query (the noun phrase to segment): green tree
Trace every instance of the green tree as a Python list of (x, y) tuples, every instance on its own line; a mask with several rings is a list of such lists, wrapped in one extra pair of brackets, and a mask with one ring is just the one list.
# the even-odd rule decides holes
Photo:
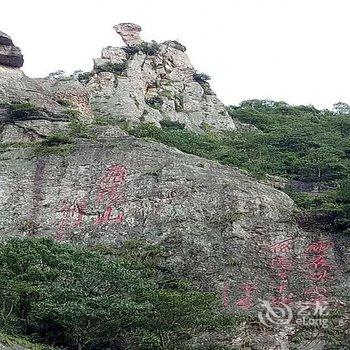
[[(146, 266), (136, 259), (135, 255), (130, 253), (119, 256), (110, 249), (108, 255), (85, 248), (56, 243), (49, 239), (14, 239), (0, 246), (0, 304), (2, 308), (0, 314), (0, 326), (3, 330), (33, 336), (49, 344), (81, 349), (113, 344), (120, 349), (175, 349), (183, 333), (190, 337), (199, 329), (208, 325), (208, 320), (214, 321), (216, 317), (214, 311), (215, 299), (211, 293), (202, 293), (188, 286), (184, 288), (182, 283), (176, 281), (170, 288), (161, 285), (152, 277), (157, 275), (149, 272), (153, 267), (148, 258)], [(127, 256), (135, 256), (131, 260)]]

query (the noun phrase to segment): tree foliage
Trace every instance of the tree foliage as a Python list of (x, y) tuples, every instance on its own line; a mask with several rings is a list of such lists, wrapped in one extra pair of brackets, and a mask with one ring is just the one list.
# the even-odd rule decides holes
[[(155, 273), (149, 273), (156, 268), (157, 259), (151, 259), (151, 255), (160, 258), (160, 251), (151, 247), (136, 246), (139, 253), (132, 253), (134, 247), (130, 246), (125, 250), (116, 252), (111, 247), (106, 250), (81, 248), (65, 244), (59, 244), (49, 239), (13, 239), (0, 247), (0, 326), (4, 331), (30, 336), (48, 344), (76, 349), (87, 349), (109, 347), (117, 349), (176, 349), (183, 339), (188, 339), (200, 328), (206, 326), (215, 319), (216, 298), (211, 294), (201, 292), (178, 280), (171, 288), (163, 286), (154, 278)], [(142, 251), (147, 251), (148, 259), (143, 262), (138, 254)]]

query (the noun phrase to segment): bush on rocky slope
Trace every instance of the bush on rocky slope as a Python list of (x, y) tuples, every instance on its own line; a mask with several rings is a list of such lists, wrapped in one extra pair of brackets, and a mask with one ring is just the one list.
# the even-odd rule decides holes
[(3, 331), (29, 336), (47, 344), (77, 349), (112, 347), (118, 349), (179, 349), (183, 340), (187, 342), (198, 331), (212, 326), (216, 319), (215, 311), (216, 297), (210, 293), (199, 292), (188, 284), (174, 279), (159, 278), (158, 266), (164, 253), (157, 247), (148, 246), (141, 242), (133, 242), (120, 249), (102, 246), (91, 249), (56, 243), (52, 239), (13, 239), (0, 246), (0, 302), (2, 306), (0, 324)]

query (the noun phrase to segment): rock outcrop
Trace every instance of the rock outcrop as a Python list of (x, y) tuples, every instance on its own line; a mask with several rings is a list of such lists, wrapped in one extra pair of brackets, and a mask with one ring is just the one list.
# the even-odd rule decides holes
[(92, 108), (95, 114), (103, 116), (136, 123), (143, 122), (152, 122), (159, 126), (162, 120), (169, 120), (183, 123), (187, 128), (198, 132), (209, 129), (226, 130), (236, 130), (242, 127), (241, 123), (234, 121), (228, 114), (224, 105), (212, 91), (207, 81), (209, 77), (204, 74), (198, 74), (194, 68), (185, 52), (186, 48), (176, 41), (167, 41), (161, 44), (143, 42), (139, 37), (140, 27), (129, 23), (115, 26), (116, 31), (120, 34), (128, 46), (123, 48), (113, 47), (107, 47), (102, 50), (101, 58), (95, 59), (93, 75), (87, 86), (90, 92)]
[[(19, 49), (14, 46), (12, 40), (7, 34), (0, 32), (0, 143), (23, 142), (31, 142), (43, 138), (52, 133), (64, 130), (74, 114), (75, 119), (83, 116), (85, 122), (92, 118), (92, 113), (89, 98), (89, 94), (84, 86), (74, 79), (63, 80), (41, 79), (32, 79), (26, 76), (19, 68), (23, 63), (23, 57), (20, 53)], [(11, 53), (2, 57), (2, 52)], [(11, 55), (17, 52), (18, 56)]]
[(142, 28), (138, 25), (131, 23), (121, 23), (115, 26), (114, 27), (114, 28), (118, 34), (122, 37), (123, 41), (129, 46), (135, 46), (139, 45), (143, 42), (139, 34), (141, 32)]
[(1, 31), (0, 32), (0, 45), (11, 46), (13, 46), (13, 42), (10, 36), (5, 33)]
[(50, 78), (40, 79), (41, 86), (45, 89), (46, 93), (50, 95), (53, 99), (59, 103), (75, 110), (79, 113), (78, 118), (86, 122), (91, 121), (93, 117), (93, 113), (90, 102), (90, 96), (89, 92), (86, 87), (73, 77), (67, 77), (59, 80)]
[(6, 34), (0, 31), (0, 65), (11, 67), (19, 68), (23, 66), (24, 61), (23, 56), (20, 49), (14, 45), (11, 38)]
[[(2, 66), (0, 66), (0, 143), (13, 142), (27, 142), (34, 141), (56, 131), (62, 130), (64, 122), (69, 120), (69, 116), (66, 113), (66, 108), (62, 106), (47, 93), (41, 84), (25, 75), (20, 69)], [(17, 111), (12, 110), (15, 107)]]

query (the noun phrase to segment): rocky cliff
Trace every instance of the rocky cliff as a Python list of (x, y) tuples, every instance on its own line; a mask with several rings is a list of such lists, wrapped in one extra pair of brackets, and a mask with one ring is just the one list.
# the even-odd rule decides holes
[[(0, 66), (1, 137), (0, 156), (0, 232), (3, 239), (14, 236), (51, 236), (60, 241), (70, 241), (85, 244), (119, 244), (131, 239), (142, 239), (166, 247), (167, 255), (166, 264), (178, 275), (195, 281), (202, 289), (216, 291), (222, 297), (223, 311), (256, 315), (261, 299), (297, 308), (326, 300), (337, 309), (345, 310), (344, 301), (349, 283), (347, 271), (349, 242), (346, 238), (301, 231), (294, 219), (294, 204), (287, 195), (254, 179), (231, 167), (190, 155), (154, 142), (136, 139), (115, 126), (90, 126), (88, 134), (68, 142), (70, 147), (61, 152), (63, 140), (56, 133), (69, 129), (73, 118), (90, 124), (96, 115), (139, 123), (145, 121), (158, 123), (165, 119), (184, 123), (188, 128), (201, 132), (206, 124), (215, 129), (236, 130), (240, 125), (229, 117), (224, 107), (203, 79), (199, 82), (181, 44), (169, 41), (160, 45), (145, 43), (139, 38), (140, 27), (123, 24), (115, 27), (128, 46), (124, 48), (105, 48), (84, 85), (73, 79), (31, 80), (17, 68)], [(298, 326), (290, 324), (276, 324), (270, 329), (252, 322), (236, 333), (218, 337), (233, 348), (272, 349), (292, 349), (292, 335), (297, 334)], [(310, 333), (319, 343), (324, 348), (323, 336)], [(299, 348), (308, 348), (303, 340)], [(37, 143), (42, 138), (47, 143)], [(54, 132), (56, 139), (49, 138)]]

